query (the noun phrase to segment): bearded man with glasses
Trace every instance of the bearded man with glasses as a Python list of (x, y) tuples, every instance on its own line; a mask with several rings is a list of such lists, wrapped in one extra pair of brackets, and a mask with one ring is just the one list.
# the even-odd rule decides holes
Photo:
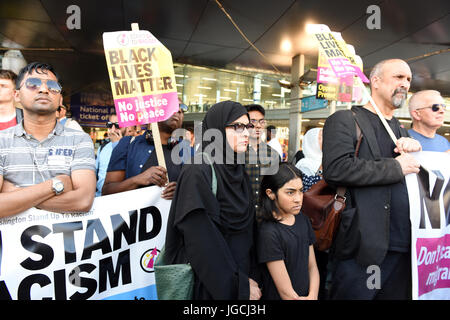
[(11, 216), (33, 207), (55, 212), (88, 212), (93, 204), (95, 189), (95, 161), (94, 148), (91, 138), (84, 132), (64, 127), (56, 118), (56, 110), (60, 104), (62, 87), (59, 83), (57, 75), (53, 67), (45, 63), (33, 62), (23, 68), (18, 75), (16, 82), (15, 100), (23, 105), (24, 119), (15, 126), (0, 132), (0, 204), (0, 217)]
[(446, 108), (444, 100), (439, 91), (431, 90), (423, 90), (415, 93), (409, 100), (409, 110), (412, 121), (412, 128), (408, 132), (412, 137), (421, 143), (423, 151), (433, 151), (450, 153), (450, 142), (444, 137), (435, 132), (443, 125)]
[(249, 128), (249, 142), (245, 156), (246, 160), (245, 165), (246, 171), (249, 176), (251, 184), (253, 200), (256, 211), (258, 213), (258, 202), (260, 183), (263, 175), (270, 174), (275, 174), (278, 170), (280, 159), (277, 152), (264, 141), (263, 136), (266, 127), (265, 112), (264, 108), (261, 105), (255, 104), (245, 106), (249, 115), (251, 125), (253, 125), (253, 128)]

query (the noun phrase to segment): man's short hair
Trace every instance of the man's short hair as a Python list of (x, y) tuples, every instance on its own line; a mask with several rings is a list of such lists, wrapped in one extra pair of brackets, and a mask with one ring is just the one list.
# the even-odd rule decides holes
[(269, 131), (277, 132), (276, 131), (276, 127), (272, 125), (270, 125), (265, 128)]
[(261, 105), (257, 104), (251, 104), (249, 105), (245, 105), (245, 106), (247, 110), (247, 112), (253, 111), (257, 111), (261, 113), (264, 117), (265, 115), (265, 110)]
[(55, 72), (54, 68), (50, 64), (38, 62), (34, 62), (30, 63), (21, 69), (17, 77), (16, 82), (16, 89), (19, 89), (22, 81), (26, 74), (30, 74), (34, 71), (40, 74), (45, 73), (49, 71), (53, 73), (58, 81), (59, 83), (59, 75)]
[(429, 95), (434, 95), (441, 96), (440, 92), (436, 90), (422, 90), (413, 94), (410, 99), (408, 103), (408, 108), (410, 112), (410, 113), (414, 110), (424, 107), (422, 104), (424, 102), (424, 98), (428, 96)]
[(4, 69), (0, 69), (0, 79), (3, 79), (10, 80), (15, 84), (17, 77), (17, 76), (13, 71)]

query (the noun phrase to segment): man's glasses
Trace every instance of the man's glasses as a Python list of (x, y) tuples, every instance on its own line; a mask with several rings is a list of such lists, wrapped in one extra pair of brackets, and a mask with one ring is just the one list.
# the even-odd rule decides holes
[(245, 129), (249, 130), (254, 128), (254, 125), (250, 123), (246, 124), (242, 123), (233, 123), (225, 126), (225, 127), (229, 127), (234, 129), (234, 131), (238, 133), (242, 133), (244, 130)]
[(61, 93), (62, 89), (61, 85), (58, 82), (54, 80), (43, 80), (39, 78), (30, 77), (25, 80), (24, 84), (26, 88), (33, 91), (38, 89), (42, 86), (42, 82), (44, 81), (49, 91), (54, 94), (58, 94)]
[(264, 119), (257, 120), (255, 119), (250, 119), (250, 121), (255, 127), (259, 122), (259, 125), (264, 126), (266, 122), (266, 120)]
[(188, 111), (188, 106), (182, 103), (180, 103), (179, 106), (180, 110), (184, 113)]
[(433, 104), (433, 105), (426, 107), (415, 109), (418, 110), (429, 108), (431, 108), (432, 111), (435, 112), (439, 111), (442, 107), (443, 111), (446, 111), (446, 105), (444, 104)]
[(113, 122), (115, 123), (108, 121), (106, 125), (107, 128), (112, 128), (114, 125), (116, 129), (119, 129), (119, 125), (118, 122)]

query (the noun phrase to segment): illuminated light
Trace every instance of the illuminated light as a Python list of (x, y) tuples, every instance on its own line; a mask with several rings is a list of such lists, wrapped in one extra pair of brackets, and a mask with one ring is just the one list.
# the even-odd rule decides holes
[(283, 95), (279, 94), (272, 94), (272, 96), (279, 97), (283, 97)]
[(270, 85), (266, 84), (260, 84), (261, 87), (270, 87)]
[(255, 101), (254, 100), (250, 99), (242, 99), (242, 101), (251, 102)]
[(186, 76), (184, 75), (179, 74), (175, 74), (175, 77), (180, 77), (184, 78), (184, 77), (188, 78), (187, 74)]
[(291, 51), (292, 47), (292, 44), (290, 40), (286, 39), (281, 42), (281, 49), (282, 51), (287, 52)]
[(236, 90), (230, 89), (223, 89), (223, 91), (232, 92), (236, 92)]
[(242, 85), (244, 84), (244, 82), (238, 81), (230, 81), (230, 83), (232, 83)]
[(205, 80), (210, 81), (217, 81), (217, 79), (204, 77), (201, 79)]
[(211, 87), (198, 86), (197, 88), (202, 89), (212, 90), (211, 89)]
[(181, 84), (176, 84), (176, 86), (177, 86), (181, 87), (185, 85)]

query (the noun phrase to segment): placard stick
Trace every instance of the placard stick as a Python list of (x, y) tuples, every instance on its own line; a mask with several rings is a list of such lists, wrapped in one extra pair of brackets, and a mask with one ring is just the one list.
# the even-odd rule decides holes
[[(158, 165), (165, 168), (167, 170), (163, 151), (161, 141), (158, 124), (158, 122), (152, 122), (151, 124), (151, 128), (153, 136), (156, 153), (157, 155)], [(138, 23), (132, 23), (131, 26), (132, 31), (139, 31), (139, 28)], [(143, 105), (143, 101), (142, 96), (137, 97)], [(168, 173), (166, 173), (167, 182), (169, 182)]]

